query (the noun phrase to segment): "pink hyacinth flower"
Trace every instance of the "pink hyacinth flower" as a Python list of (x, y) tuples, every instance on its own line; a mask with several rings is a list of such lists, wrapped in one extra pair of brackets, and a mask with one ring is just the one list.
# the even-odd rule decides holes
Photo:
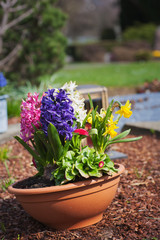
[(39, 128), (41, 127), (40, 120), (41, 111), (40, 110), (41, 103), (41, 99), (37, 99), (39, 98), (39, 94), (37, 93), (33, 93), (35, 94), (28, 93), (28, 95), (26, 101), (22, 100), (21, 109), (21, 124), (20, 137), (26, 142), (33, 138), (34, 134), (34, 130), (35, 131), (32, 125), (32, 124)]

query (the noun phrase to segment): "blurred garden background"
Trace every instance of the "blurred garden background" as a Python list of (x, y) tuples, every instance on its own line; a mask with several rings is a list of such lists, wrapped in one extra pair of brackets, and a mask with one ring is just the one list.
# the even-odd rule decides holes
[(8, 84), (1, 91), (0, 95), (5, 94), (9, 95), (8, 102), (8, 114), (9, 118), (19, 116), (21, 99), (26, 97), (27, 93), (36, 91), (41, 93), (49, 87), (59, 87), (67, 81), (76, 81), (77, 84), (93, 84), (105, 86), (109, 89), (125, 89), (137, 91), (137, 89), (151, 83), (155, 84), (154, 90), (159, 88), (160, 72), (160, 18), (159, 14), (160, 4), (160, 0), (119, 0), (83, 0), (79, 1), (71, 0), (38, 0), (32, 1), (30, 0), (23, 2), (19, 0), (5, 0), (0, 2), (0, 70), (7, 79)]
[[(0, 239), (6, 240), (25, 239), (92, 239), (101, 240), (108, 239), (121, 240), (125, 239), (154, 240), (160, 239), (159, 216), (159, 165), (160, 153), (159, 149), (160, 143), (160, 56), (160, 0), (33, 0), (22, 1), (18, 0), (0, 0), (0, 175)], [(104, 99), (104, 88), (108, 90), (108, 102), (113, 97), (123, 103), (130, 99), (134, 113), (127, 128), (132, 128), (132, 134), (143, 135), (143, 139), (134, 143), (121, 143), (113, 148), (115, 163), (123, 163), (126, 169), (121, 178), (121, 182), (114, 201), (106, 211), (102, 221), (93, 226), (71, 231), (55, 231), (41, 224), (26, 214), (14, 197), (7, 192), (7, 188), (14, 182), (35, 174), (36, 169), (31, 166), (31, 159), (29, 153), (12, 137), (19, 134), (20, 123), (20, 109), (21, 101), (27, 97), (28, 92), (37, 92), (41, 94), (49, 88), (59, 88), (67, 81), (76, 81), (77, 85), (93, 85), (104, 86), (100, 101)], [(7, 132), (2, 123), (10, 125)], [(142, 123), (137, 128), (132, 123)], [(88, 92), (88, 86), (80, 86)], [(125, 122), (123, 122), (117, 132), (121, 130)], [(149, 124), (146, 129), (145, 122)], [(117, 156), (114, 152), (119, 151)]]

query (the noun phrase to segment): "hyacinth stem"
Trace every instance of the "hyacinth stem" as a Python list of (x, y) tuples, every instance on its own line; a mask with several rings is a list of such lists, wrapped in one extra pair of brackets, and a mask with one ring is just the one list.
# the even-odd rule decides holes
[(52, 172), (56, 169), (55, 165), (51, 165), (49, 164), (48, 166), (44, 167), (44, 171), (43, 176), (45, 179), (50, 180), (53, 178)]

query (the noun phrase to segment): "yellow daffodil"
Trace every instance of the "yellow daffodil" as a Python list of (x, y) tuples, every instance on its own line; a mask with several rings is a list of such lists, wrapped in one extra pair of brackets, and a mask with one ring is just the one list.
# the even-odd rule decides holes
[(116, 120), (117, 121), (113, 121), (113, 115), (111, 115), (110, 120), (109, 119), (106, 129), (106, 131), (102, 134), (105, 135), (109, 134), (111, 137), (112, 138), (116, 136), (117, 134), (117, 132), (113, 130), (119, 128), (115, 125), (119, 122)]
[[(103, 121), (104, 118), (106, 114), (106, 112), (103, 108), (102, 110), (101, 108), (100, 113), (96, 112), (95, 119), (98, 119), (99, 121)], [(92, 124), (92, 116), (91, 114), (89, 118), (88, 116), (87, 122), (91, 124)]]
[(124, 106), (121, 106), (121, 109), (116, 112), (116, 114), (120, 114), (121, 118), (122, 116), (122, 114), (125, 118), (129, 118), (132, 114), (132, 111), (130, 110), (131, 108), (131, 104), (128, 99), (126, 103)]
[(88, 123), (92, 124), (92, 116), (90, 116), (87, 120)]
[(115, 129), (118, 128), (116, 125), (118, 123), (117, 119), (116, 121), (113, 121), (114, 116), (112, 114), (109, 121), (108, 120), (108, 125), (113, 128)]
[(112, 129), (109, 130), (109, 136), (110, 134), (111, 138), (114, 138), (117, 134), (117, 132)]

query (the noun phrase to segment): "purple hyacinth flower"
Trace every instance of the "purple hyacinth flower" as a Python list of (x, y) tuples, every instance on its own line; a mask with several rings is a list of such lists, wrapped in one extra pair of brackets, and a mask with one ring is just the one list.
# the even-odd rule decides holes
[(71, 107), (72, 102), (68, 97), (68, 95), (64, 89), (59, 89), (56, 93), (55, 89), (49, 89), (46, 93), (46, 95), (42, 97), (41, 108), (41, 116), (40, 121), (42, 125), (42, 129), (47, 136), (47, 134), (48, 124), (51, 123), (55, 126), (60, 136), (67, 140), (67, 139), (71, 140), (72, 136), (72, 132), (76, 129), (73, 127), (73, 123), (76, 119), (74, 114), (74, 110), (72, 106)]

